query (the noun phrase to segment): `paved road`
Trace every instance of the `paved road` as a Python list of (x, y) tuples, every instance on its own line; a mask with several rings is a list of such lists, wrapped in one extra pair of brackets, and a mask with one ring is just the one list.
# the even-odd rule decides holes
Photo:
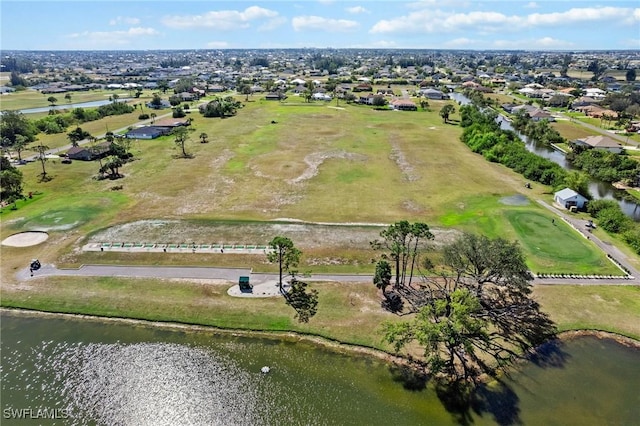
[[(33, 278), (45, 276), (77, 276), (92, 277), (105, 276), (143, 278), (173, 278), (196, 279), (219, 279), (237, 283), (240, 276), (250, 276), (251, 283), (258, 284), (279, 279), (276, 274), (254, 273), (249, 268), (230, 268), (175, 266), (139, 266), (117, 265), (84, 265), (76, 269), (61, 269), (49, 264), (44, 264), (40, 270), (34, 272)], [(640, 281), (636, 278), (632, 279), (614, 278), (582, 278), (578, 279), (556, 278), (534, 278), (533, 285), (554, 284), (599, 285), (640, 285)], [(348, 283), (371, 283), (373, 275), (323, 274), (313, 274), (303, 278), (312, 281), (326, 281)], [(20, 281), (31, 279), (29, 270), (26, 268), (18, 272), (17, 277)]]
[[(76, 269), (61, 269), (49, 264), (45, 264), (39, 270), (34, 272), (34, 278), (42, 276), (106, 276), (148, 278), (220, 279), (236, 282), (240, 276), (250, 276), (253, 283), (259, 283), (278, 279), (277, 274), (254, 273), (248, 268), (191, 267), (187, 266), (138, 266), (116, 265), (84, 265)], [(313, 281), (360, 282), (371, 282), (373, 277), (368, 275), (315, 274), (303, 278)], [(30, 279), (29, 269), (25, 268), (17, 273), (17, 278), (21, 280)]]

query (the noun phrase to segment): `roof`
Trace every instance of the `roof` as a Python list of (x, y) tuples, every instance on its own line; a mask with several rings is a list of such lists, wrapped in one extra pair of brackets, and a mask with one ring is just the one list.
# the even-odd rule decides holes
[(565, 188), (555, 193), (553, 196), (564, 200), (575, 197), (580, 197), (584, 199), (586, 198), (584, 197), (575, 191), (569, 188)]
[(596, 136), (589, 136), (585, 138), (579, 139), (577, 140), (587, 145), (591, 146), (595, 148), (620, 148), (621, 144), (610, 138), (610, 137), (600, 135)]
[(161, 128), (154, 126), (142, 126), (144, 127), (135, 128), (127, 132), (127, 135), (134, 135), (138, 134), (143, 135), (149, 134), (150, 135), (155, 135), (153, 134), (159, 135), (165, 132), (165, 130)]
[(169, 127), (186, 126), (189, 124), (188, 120), (184, 119), (184, 120), (168, 117), (158, 120), (157, 120), (153, 123), (153, 127)]

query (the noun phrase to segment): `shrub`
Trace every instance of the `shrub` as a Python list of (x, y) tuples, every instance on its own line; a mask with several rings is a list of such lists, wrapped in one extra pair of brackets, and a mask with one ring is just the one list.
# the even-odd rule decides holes
[(139, 120), (145, 120), (150, 118), (149, 114), (143, 113), (144, 114), (140, 114), (138, 117)]

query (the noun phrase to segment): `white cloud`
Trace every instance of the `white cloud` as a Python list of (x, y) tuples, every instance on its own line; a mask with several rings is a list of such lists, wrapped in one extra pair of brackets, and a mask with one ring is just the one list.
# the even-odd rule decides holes
[(147, 36), (157, 36), (161, 34), (153, 28), (133, 27), (127, 30), (109, 31), (86, 31), (79, 33), (68, 34), (66, 38), (76, 45), (86, 47), (94, 47), (123, 46), (128, 45), (142, 37)]
[(371, 13), (370, 12), (370, 11), (365, 8), (361, 6), (352, 6), (354, 7), (349, 7), (345, 9), (348, 13), (355, 14)]
[(536, 2), (532, 1), (530, 2), (524, 6), (525, 8), (534, 9), (538, 8), (539, 6)]
[(528, 16), (524, 19), (527, 26), (546, 26), (569, 25), (574, 23), (595, 22), (608, 21), (615, 20), (628, 21), (628, 18), (633, 17), (639, 9), (633, 10), (633, 9), (614, 7), (595, 7), (591, 8), (572, 8), (565, 12), (560, 12), (541, 14), (536, 13)]
[(517, 49), (540, 50), (553, 50), (566, 49), (575, 47), (574, 43), (567, 41), (555, 39), (551, 37), (543, 37), (538, 39), (514, 40), (495, 40), (492, 46), (493, 48), (504, 49)]
[(203, 27), (208, 28), (213, 27), (220, 30), (230, 30), (249, 27), (251, 22), (266, 19), (273, 19), (278, 17), (278, 12), (256, 6), (251, 6), (242, 11), (229, 10), (217, 11), (211, 11), (201, 15), (166, 16), (161, 20), (163, 24), (169, 27), (179, 29)]
[(448, 48), (458, 49), (465, 48), (470, 48), (474, 45), (478, 45), (478, 40), (466, 38), (462, 37), (464, 38), (458, 38), (444, 42), (444, 46)]
[(211, 41), (206, 44), (207, 48), (217, 49), (218, 48), (222, 49), (227, 48), (229, 47), (229, 43), (225, 41)]
[(292, 25), (295, 31), (314, 30), (320, 30), (330, 32), (348, 32), (356, 30), (359, 26), (358, 22), (350, 20), (325, 18), (317, 16), (299, 16), (292, 19)]
[(622, 42), (623, 47), (631, 49), (640, 49), (640, 38), (636, 39), (628, 39)]
[(269, 31), (274, 30), (287, 22), (287, 18), (280, 16), (274, 18), (269, 20), (260, 26), (258, 28), (259, 31)]
[(545, 13), (535, 13), (527, 15), (506, 15), (500, 12), (484, 11), (473, 11), (466, 13), (451, 12), (438, 9), (426, 9), (413, 11), (406, 15), (386, 20), (380, 20), (370, 29), (370, 33), (427, 33), (465, 31), (472, 30), (488, 33), (523, 30), (527, 30), (538, 27), (567, 27), (573, 24), (579, 24), (605, 22), (614, 22), (628, 25), (640, 22), (640, 13), (639, 9), (612, 7), (593, 7), (591, 8), (573, 8), (563, 12)]
[(119, 16), (114, 19), (109, 20), (109, 25), (116, 25), (120, 24), (133, 25), (137, 25), (140, 23), (140, 19), (132, 17), (127, 17)]

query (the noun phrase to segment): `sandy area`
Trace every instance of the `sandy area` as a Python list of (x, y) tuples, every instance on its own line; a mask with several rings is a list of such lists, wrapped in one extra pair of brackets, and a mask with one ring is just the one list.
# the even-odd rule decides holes
[(30, 232), (24, 232), (12, 235), (4, 239), (1, 244), (6, 246), (17, 247), (24, 247), (33, 246), (41, 243), (47, 240), (49, 236), (46, 232), (28, 231)]

